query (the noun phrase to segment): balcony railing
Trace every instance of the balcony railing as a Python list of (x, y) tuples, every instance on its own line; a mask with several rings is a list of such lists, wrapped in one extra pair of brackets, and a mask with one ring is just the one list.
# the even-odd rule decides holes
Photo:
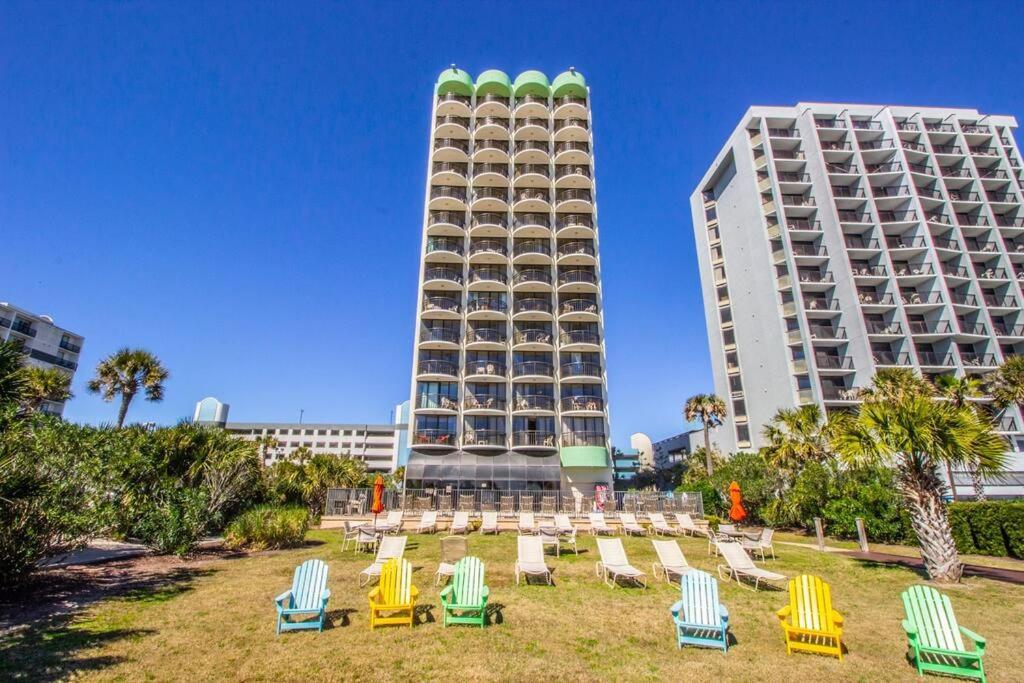
[(520, 313), (537, 312), (552, 313), (552, 305), (549, 299), (543, 298), (532, 297), (530, 298), (516, 298), (514, 302), (514, 313)]
[(541, 226), (539, 227), (550, 228), (550, 218), (547, 214), (533, 213), (521, 213), (514, 213), (513, 222), (514, 229), (518, 229), (524, 227)]
[(458, 328), (430, 327), (423, 327), (420, 332), (420, 342), (445, 342), (458, 344), (460, 340), (460, 334)]
[(823, 273), (809, 272), (799, 272), (799, 281), (803, 284), (811, 284), (834, 283), (834, 277), (832, 271), (828, 271)]
[(513, 337), (515, 344), (551, 344), (553, 335), (549, 329), (540, 328), (536, 329), (519, 329), (515, 330)]
[(836, 129), (846, 129), (845, 122), (835, 119), (815, 119), (815, 125), (817, 128)]
[[(513, 399), (513, 411), (537, 410), (554, 411), (554, 400), (553, 396), (541, 394), (516, 394)], [(531, 385), (516, 385), (518, 387)], [(540, 387), (545, 385), (536, 385)]]
[(863, 189), (849, 186), (832, 186), (832, 193), (835, 198), (865, 198), (865, 193)]
[(924, 144), (908, 140), (901, 141), (901, 146), (905, 149), (918, 152), (925, 153), (927, 152), (927, 148)]
[(888, 306), (895, 305), (895, 300), (892, 294), (888, 293), (881, 294), (868, 292), (858, 292), (858, 302), (863, 305), (884, 305)]
[(527, 140), (515, 142), (514, 150), (517, 154), (521, 152), (532, 150), (540, 151), (546, 154), (550, 154), (550, 146), (547, 141)]
[(922, 293), (916, 292), (908, 292), (901, 295), (901, 300), (904, 306), (917, 305), (924, 305), (939, 304), (943, 303), (943, 299), (941, 293), (937, 292)]
[(439, 127), (443, 125), (452, 124), (468, 129), (470, 125), (470, 119), (467, 117), (463, 117), (451, 115), (437, 116), (435, 122), (435, 127)]
[(978, 279), (991, 280), (1009, 280), (1009, 275), (1007, 270), (1003, 268), (989, 268), (981, 269), (976, 267), (975, 272)]
[(958, 241), (945, 238), (933, 237), (932, 241), (935, 247), (939, 249), (943, 249), (955, 251), (959, 251), (960, 247)]
[(515, 177), (519, 178), (525, 175), (539, 175), (550, 179), (550, 173), (548, 165), (536, 164), (520, 164), (515, 167)]
[(448, 268), (427, 268), (424, 272), (424, 281), (437, 280), (445, 280), (460, 283), (462, 282), (462, 271)]
[(591, 344), (595, 345), (600, 343), (600, 336), (598, 332), (593, 330), (579, 329), (573, 330), (563, 330), (560, 334), (559, 339), (561, 345), (579, 344)]
[(552, 253), (548, 242), (537, 240), (522, 240), (515, 242), (513, 249), (514, 256), (531, 255), (539, 255), (548, 256)]
[(592, 242), (588, 240), (576, 240), (559, 243), (557, 250), (558, 256), (561, 257), (576, 255), (584, 255), (595, 256), (595, 250)]
[(965, 167), (961, 168), (957, 168), (949, 166), (942, 166), (941, 171), (943, 176), (953, 178), (971, 178), (972, 176), (970, 169)]
[(570, 447), (577, 446), (606, 446), (606, 435), (602, 432), (579, 431), (575, 432), (562, 432), (561, 439), (562, 446)]
[(506, 400), (504, 396), (494, 395), (481, 395), (467, 394), (464, 399), (463, 404), (464, 409), (469, 410), (480, 410), (484, 409), (505, 411), (506, 407)]
[(497, 430), (478, 430), (465, 430), (463, 433), (462, 442), (464, 447), (481, 446), (505, 446), (507, 442), (506, 432)]
[(543, 361), (524, 361), (513, 364), (513, 377), (532, 376), (541, 376), (552, 377), (554, 374), (554, 367), (552, 363)]
[(846, 236), (844, 241), (848, 249), (854, 249), (875, 250), (880, 249), (880, 244), (878, 240), (873, 238), (866, 239), (860, 236)]
[(469, 96), (458, 95), (454, 93), (445, 93), (437, 97), (437, 103), (439, 104), (447, 102), (454, 102), (463, 104), (469, 107), (471, 99)]
[(989, 134), (992, 132), (988, 126), (974, 125), (961, 125), (962, 131), (966, 134)]
[(834, 370), (850, 370), (854, 369), (853, 359), (849, 357), (834, 356), (826, 355), (820, 355), (815, 357), (815, 364), (819, 369)]
[(867, 151), (895, 149), (895, 146), (892, 140), (886, 139), (878, 139), (880, 140), (864, 141), (859, 143), (860, 148)]
[(929, 132), (955, 132), (955, 128), (950, 124), (936, 123), (932, 123), (926, 122), (924, 125), (925, 130)]
[(449, 252), (462, 255), (463, 251), (463, 243), (461, 239), (448, 238), (442, 237), (428, 237), (426, 248), (427, 253), (445, 252)]
[(458, 149), (468, 154), (470, 146), (468, 140), (451, 138), (437, 138), (434, 143), (434, 150), (437, 150), (445, 148), (451, 148)]
[(872, 222), (869, 214), (861, 211), (851, 210), (838, 210), (837, 214), (840, 222), (868, 223)]
[(932, 146), (933, 151), (937, 154), (958, 155), (963, 155), (962, 149), (958, 145), (952, 144), (936, 144)]
[(477, 106), (488, 103), (496, 103), (504, 105), (507, 107), (510, 103), (510, 98), (492, 93), (477, 97), (477, 101), (476, 102)]
[(1004, 227), (1019, 228), (1024, 227), (1024, 217), (1009, 217), (999, 214), (995, 214), (996, 225), (999, 227)]
[(777, 178), (778, 182), (795, 183), (810, 183), (810, 175), (806, 173), (780, 171), (777, 174)]
[(496, 199), (506, 203), (509, 201), (509, 189), (500, 187), (475, 187), (473, 191), (473, 201), (485, 199)]
[(868, 174), (885, 173), (894, 173), (903, 171), (903, 165), (897, 162), (886, 162), (888, 163), (872, 164), (866, 164), (866, 169)]
[(477, 131), (486, 126), (497, 126), (507, 131), (510, 127), (508, 118), (492, 116), (487, 116), (483, 117), (477, 117), (474, 131)]
[(879, 221), (883, 223), (904, 222), (910, 222), (918, 220), (918, 216), (916, 211), (900, 211), (878, 210)]
[(902, 336), (903, 332), (902, 325), (898, 322), (886, 322), (870, 321), (865, 323), (866, 330), (869, 335), (881, 335)]
[(813, 221), (806, 219), (789, 219), (786, 221), (787, 229), (791, 231), (821, 231), (822, 229), (820, 221)]
[(601, 364), (590, 362), (580, 361), (561, 364), (560, 370), (562, 377), (600, 377), (602, 373)]
[(1024, 336), (1024, 324), (1012, 325), (1008, 325), (1001, 323), (993, 323), (993, 330), (997, 336), (1012, 337), (1020, 337)]
[(507, 255), (507, 246), (505, 240), (495, 240), (484, 239), (480, 240), (473, 240), (470, 245), (470, 255), (474, 256), (482, 254), (492, 254), (504, 256)]
[(978, 177), (982, 179), (1008, 179), (1009, 177), (1006, 171), (998, 168), (980, 168), (978, 171)]
[(974, 307), (978, 307), (978, 301), (976, 296), (972, 294), (951, 293), (950, 297), (953, 304), (957, 305)]
[[(589, 313), (598, 314), (597, 302), (589, 299), (571, 299), (562, 301), (561, 300), (559, 308), (561, 314), (578, 313)], [(550, 311), (550, 305), (548, 310)]]
[(496, 268), (475, 268), (470, 271), (469, 278), (469, 283), (484, 282), (495, 282), (503, 284), (507, 282), (507, 275), (503, 270)]
[(577, 200), (589, 202), (593, 202), (591, 190), (587, 189), (562, 189), (556, 191), (557, 202), (561, 202), (573, 200)]
[(430, 199), (441, 198), (450, 198), (465, 201), (467, 196), (464, 188), (453, 186), (438, 185), (431, 188), (430, 193)]
[(831, 326), (817, 325), (813, 325), (808, 328), (812, 340), (840, 340), (848, 338), (844, 327), (840, 327), (836, 328)]
[(993, 367), (997, 364), (994, 354), (988, 354), (960, 351), (959, 355), (964, 366), (979, 367)]
[(523, 431), (513, 431), (512, 447), (538, 447), (553, 448), (557, 447), (556, 440), (556, 435), (554, 431), (523, 430)]
[(445, 360), (435, 359), (428, 359), (418, 361), (418, 374), (423, 375), (445, 375), (458, 376), (458, 367), (457, 363)]
[(589, 154), (590, 152), (590, 143), (578, 141), (562, 141), (555, 144), (555, 150), (556, 154), (568, 151), (580, 151)]
[(445, 211), (431, 211), (428, 217), (428, 226), (444, 224), (449, 224), (461, 228), (465, 228), (465, 214), (461, 212)]
[(454, 446), (456, 436), (454, 431), (438, 429), (415, 429), (413, 433), (412, 446), (421, 445)]
[(973, 192), (965, 190), (947, 189), (947, 192), (951, 200), (957, 202), (976, 202), (980, 201), (980, 196), (977, 192)]
[(896, 353), (888, 351), (876, 351), (872, 354), (875, 365), (894, 366), (906, 366), (911, 365), (911, 359), (909, 353)]
[(507, 217), (504, 213), (490, 212), (480, 212), (472, 214), (471, 225), (474, 228), (484, 226), (497, 226), (503, 228), (507, 228)]
[(428, 297), (424, 299), (423, 311), (433, 311), (440, 310), (458, 313), (460, 310), (460, 302), (456, 299), (445, 297)]
[(932, 265), (926, 263), (914, 264), (895, 262), (893, 264), (896, 277), (905, 277), (934, 275), (935, 271)]
[(557, 180), (571, 175), (580, 175), (589, 178), (591, 177), (591, 173), (589, 167), (573, 164), (567, 164), (565, 165), (556, 166), (556, 170), (555, 174)]
[(551, 198), (549, 190), (536, 188), (526, 188), (524, 189), (519, 189), (515, 191), (515, 201), (518, 202), (530, 200), (538, 200), (550, 203)]
[(482, 327), (484, 328), (468, 328), (466, 336), (466, 343), (497, 343), (504, 344), (507, 340), (507, 335), (502, 329)]
[(860, 400), (860, 388), (849, 387), (823, 386), (821, 392), (822, 397), (826, 400), (841, 401), (855, 401)]
[(558, 275), (558, 281), (559, 285), (576, 284), (597, 284), (597, 275), (592, 271), (579, 269), (575, 270), (560, 271)]
[(926, 242), (923, 237), (913, 236), (895, 236), (886, 238), (887, 247), (890, 249), (899, 249), (922, 248), (926, 247)]
[(883, 129), (881, 122), (868, 120), (859, 120), (855, 119), (851, 122), (853, 128), (857, 130), (872, 130), (879, 131)]
[(854, 277), (886, 277), (888, 274), (885, 266), (879, 265), (874, 266), (870, 265), (851, 264), (852, 270)]
[(585, 130), (589, 128), (587, 121), (583, 119), (575, 118), (566, 118), (568, 119), (556, 120), (555, 123), (555, 131), (557, 132), (569, 127), (579, 127)]
[(434, 393), (421, 393), (416, 396), (415, 408), (420, 409), (437, 409), (450, 410), (454, 411), (458, 409), (458, 397), (446, 394)]
[(903, 131), (918, 131), (920, 130), (917, 124), (913, 122), (905, 121), (896, 122), (896, 126), (898, 130)]
[(485, 360), (467, 360), (465, 364), (465, 372), (466, 376), (501, 376), (503, 377), (507, 375), (507, 367), (500, 361), (484, 359)]
[(988, 336), (987, 329), (983, 323), (973, 323), (973, 324), (962, 321), (958, 323), (959, 327), (959, 331), (963, 334), (978, 336)]
[(945, 276), (966, 279), (970, 277), (969, 271), (965, 267), (959, 266), (943, 265), (942, 267), (942, 271)]
[(562, 411), (603, 411), (604, 407), (604, 400), (602, 396), (580, 395), (566, 396), (561, 398), (560, 405)]
[(478, 312), (505, 312), (507, 309), (507, 304), (504, 300), (496, 298), (478, 298), (467, 301), (467, 313)]
[(921, 164), (908, 162), (908, 169), (912, 172), (925, 175), (934, 175), (933, 171), (928, 164)]
[(856, 165), (852, 164), (826, 163), (825, 165), (827, 173), (834, 174), (856, 174), (860, 172)]
[(923, 366), (938, 367), (947, 367), (956, 365), (952, 354), (943, 354), (931, 352), (917, 351), (918, 363)]
[(475, 146), (475, 152), (479, 152), (487, 150), (493, 150), (508, 154), (509, 150), (509, 142), (504, 140), (494, 139), (481, 139), (476, 141)]
[(479, 163), (474, 164), (473, 173), (474, 178), (486, 174), (496, 174), (505, 178), (509, 178), (509, 172), (507, 164), (491, 163)]
[(11, 325), (10, 329), (23, 335), (31, 337), (35, 337), (37, 334), (37, 330), (32, 327), (31, 323), (21, 320), (17, 320)]
[(807, 298), (805, 301), (805, 310), (810, 311), (840, 311), (840, 306), (838, 300), (828, 300), (816, 298)]
[(466, 177), (468, 168), (468, 164), (464, 163), (450, 162), (434, 162), (432, 165), (432, 174), (436, 174), (444, 172), (449, 172), (454, 173), (463, 177)]
[(986, 305), (991, 308), (1015, 308), (1017, 305), (1017, 301), (1015, 297), (1011, 296), (1005, 296), (985, 295), (984, 300)]
[(550, 271), (545, 269), (524, 269), (517, 271), (513, 278), (513, 284), (532, 283), (536, 283), (551, 284), (552, 278)]
[(798, 242), (794, 242), (792, 245), (792, 251), (795, 256), (808, 257), (827, 257), (828, 253), (827, 249), (824, 245), (818, 246), (810, 244)]
[(81, 350), (81, 346), (73, 343), (67, 340), (61, 340), (59, 344), (60, 348), (64, 349), (73, 353), (79, 353)]

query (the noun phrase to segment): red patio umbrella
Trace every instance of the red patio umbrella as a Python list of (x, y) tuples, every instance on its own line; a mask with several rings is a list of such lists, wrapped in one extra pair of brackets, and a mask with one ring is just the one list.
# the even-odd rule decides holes
[(373, 485), (373, 491), (372, 502), (370, 510), (374, 516), (374, 528), (377, 524), (377, 515), (385, 510), (384, 500), (384, 495), (385, 485), (383, 477), (378, 472)]
[(729, 487), (729, 493), (732, 505), (729, 511), (729, 516), (734, 522), (738, 523), (745, 519), (747, 514), (742, 504), (742, 498), (740, 486), (736, 481), (732, 481)]

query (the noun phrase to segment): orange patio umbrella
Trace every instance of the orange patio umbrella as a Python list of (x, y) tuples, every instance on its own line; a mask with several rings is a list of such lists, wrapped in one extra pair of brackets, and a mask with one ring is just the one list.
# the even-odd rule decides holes
[(385, 510), (384, 500), (384, 495), (385, 485), (383, 477), (378, 472), (373, 485), (373, 491), (372, 502), (370, 510), (374, 516), (374, 528), (377, 524), (377, 515)]
[(729, 494), (732, 504), (729, 513), (730, 519), (737, 523), (745, 519), (747, 514), (742, 504), (742, 496), (740, 486), (736, 481), (732, 481), (729, 487)]

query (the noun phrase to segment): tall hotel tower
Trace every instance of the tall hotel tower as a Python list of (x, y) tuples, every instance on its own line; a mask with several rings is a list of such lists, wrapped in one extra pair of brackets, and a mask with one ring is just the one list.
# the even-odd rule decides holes
[(454, 66), (441, 74), (434, 88), (411, 392), (410, 457), (405, 478), (409, 488), (521, 489), (569, 490), (592, 496), (596, 485), (611, 486), (602, 303), (589, 95), (583, 76), (572, 68), (549, 82), (544, 74), (528, 70), (512, 80), (502, 71), (487, 70), (475, 80)]
[[(717, 437), (724, 452), (761, 447), (761, 430), (777, 410), (814, 402), (829, 412), (858, 404), (856, 389), (867, 385), (879, 368), (909, 367), (930, 378), (943, 375), (982, 377), (1012, 355), (1024, 352), (1024, 322), (1021, 285), (1024, 280), (1024, 173), (1013, 133), (1016, 119), (965, 109), (802, 103), (794, 107), (753, 107), (746, 113), (691, 198), (716, 392), (727, 400), (731, 414)], [(1019, 409), (1012, 408), (1001, 416), (1000, 429), (1017, 452), (1011, 470), (1024, 470), (1019, 452), (1024, 439)]]

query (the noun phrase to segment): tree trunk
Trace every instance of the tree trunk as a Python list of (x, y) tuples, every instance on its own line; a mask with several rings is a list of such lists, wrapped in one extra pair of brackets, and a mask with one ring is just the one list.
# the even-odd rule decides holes
[(897, 483), (910, 515), (913, 528), (918, 538), (922, 557), (929, 580), (954, 583), (960, 581), (963, 567), (960, 561), (942, 497), (942, 481), (935, 472), (911, 472), (902, 469)]
[(708, 422), (703, 420), (703, 426), (705, 445), (706, 468), (709, 479), (713, 473), (713, 467), (710, 443), (710, 431)]
[(119, 410), (117, 424), (118, 429), (122, 428), (127, 414), (128, 408), (133, 398), (133, 394), (122, 394), (121, 404)]
[(976, 469), (972, 468), (970, 472), (972, 480), (972, 484), (975, 492), (975, 497), (977, 501), (986, 501), (986, 496), (984, 486), (984, 481), (982, 476)]

